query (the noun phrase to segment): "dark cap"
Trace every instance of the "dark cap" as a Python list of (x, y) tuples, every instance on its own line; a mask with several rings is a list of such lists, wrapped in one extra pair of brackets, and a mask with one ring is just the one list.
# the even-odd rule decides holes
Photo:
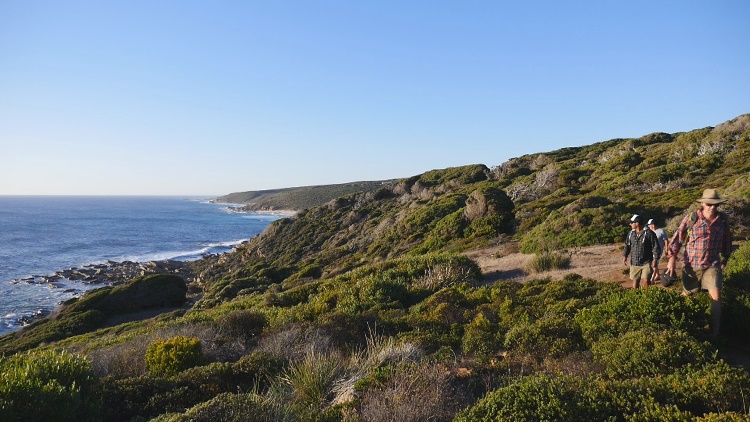
[(641, 215), (635, 214), (627, 221), (628, 224), (635, 223), (642, 223)]

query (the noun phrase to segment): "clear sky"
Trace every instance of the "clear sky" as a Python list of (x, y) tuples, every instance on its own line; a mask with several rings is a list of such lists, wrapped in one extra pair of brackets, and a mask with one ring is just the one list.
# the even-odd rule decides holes
[(90, 0), (0, 0), (0, 194), (220, 195), (232, 192), (406, 177), (434, 169), (480, 163), (493, 167), (517, 156), (662, 131), (672, 133), (716, 125), (750, 111), (750, 6), (748, 0), (676, 1), (578, 1), (236, 0)]

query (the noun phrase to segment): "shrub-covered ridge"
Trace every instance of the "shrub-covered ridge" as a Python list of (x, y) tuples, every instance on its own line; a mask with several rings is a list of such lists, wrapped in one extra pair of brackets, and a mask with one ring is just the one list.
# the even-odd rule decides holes
[[(747, 420), (748, 372), (728, 358), (750, 338), (750, 245), (745, 242), (731, 258), (725, 274), (723, 336), (714, 339), (707, 330), (707, 295), (683, 298), (677, 287), (624, 291), (618, 283), (594, 281), (572, 274), (558, 280), (544, 277), (544, 265), (535, 279), (524, 283), (508, 281), (487, 282), (476, 264), (460, 252), (484, 245), (515, 241), (530, 250), (554, 254), (564, 247), (622, 240), (624, 216), (636, 212), (665, 219), (682, 216), (708, 182), (729, 198), (737, 238), (744, 239), (742, 215), (750, 189), (747, 177), (748, 115), (725, 124), (682, 134), (656, 134), (517, 158), (493, 169), (478, 165), (431, 171), (369, 192), (347, 195), (277, 222), (232, 253), (197, 261), (190, 291), (199, 293), (191, 307), (118, 324), (111, 318), (133, 311), (133, 287), (102, 290), (65, 307), (57, 317), (0, 338), (0, 414), (3, 420), (34, 420), (42, 409), (50, 420), (204, 420), (435, 421), (466, 420)], [(186, 286), (173, 279), (180, 301), (170, 302), (157, 295), (140, 298), (154, 306), (177, 306), (185, 300)], [(24, 406), (40, 399), (39, 407)]]

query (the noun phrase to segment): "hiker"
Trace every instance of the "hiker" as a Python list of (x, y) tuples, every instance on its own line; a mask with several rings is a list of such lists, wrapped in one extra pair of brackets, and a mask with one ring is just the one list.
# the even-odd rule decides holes
[(660, 259), (664, 252), (665, 246), (669, 240), (667, 235), (664, 229), (658, 227), (654, 219), (649, 219), (647, 223), (647, 227), (655, 234), (658, 242), (659, 248), (659, 253), (656, 258), (656, 263), (651, 280), (654, 283), (660, 280), (661, 278), (659, 270)]
[(656, 258), (659, 252), (658, 245), (658, 241), (654, 233), (649, 229), (642, 227), (642, 220), (640, 215), (634, 214), (628, 222), (631, 226), (631, 230), (626, 237), (623, 261), (626, 266), (628, 266), (628, 257), (630, 254), (630, 266), (629, 277), (633, 282), (633, 288), (638, 288), (639, 284), (647, 291), (652, 271), (652, 265), (656, 266)]
[(728, 216), (717, 209), (719, 204), (726, 202), (715, 189), (705, 189), (701, 199), (695, 201), (701, 203), (700, 209), (687, 215), (682, 221), (669, 243), (668, 254), (667, 274), (673, 277), (675, 273), (675, 259), (681, 247), (685, 246), (682, 271), (683, 295), (688, 296), (698, 292), (703, 288), (707, 290), (712, 300), (710, 309), (712, 317), (714, 335), (718, 336), (720, 331), (722, 274), (731, 253), (732, 240)]

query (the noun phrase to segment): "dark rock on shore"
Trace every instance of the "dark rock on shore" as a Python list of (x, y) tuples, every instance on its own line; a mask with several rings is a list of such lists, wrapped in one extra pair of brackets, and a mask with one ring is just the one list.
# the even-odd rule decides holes
[(191, 279), (190, 267), (186, 262), (173, 260), (137, 262), (126, 261), (120, 262), (108, 261), (102, 264), (92, 264), (79, 268), (75, 267), (59, 271), (49, 275), (27, 277), (14, 282), (37, 283), (55, 283), (63, 280), (78, 281), (88, 284), (119, 285), (137, 277), (141, 277), (151, 274), (177, 274), (182, 276), (186, 279)]

